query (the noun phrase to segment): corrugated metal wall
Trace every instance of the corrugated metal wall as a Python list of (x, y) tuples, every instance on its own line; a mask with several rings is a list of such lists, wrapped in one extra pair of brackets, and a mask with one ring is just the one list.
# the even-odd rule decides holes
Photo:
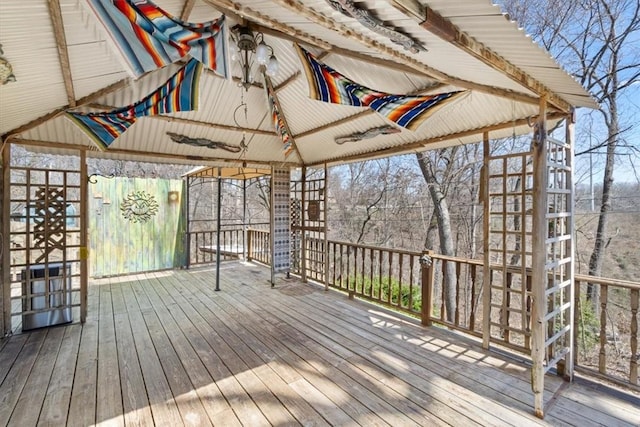
[[(144, 178), (118, 178), (110, 179), (98, 177), (95, 184), (89, 184), (89, 277), (99, 277), (128, 274), (173, 268), (183, 265), (184, 257), (184, 217), (182, 213), (183, 185), (181, 180), (152, 179)], [(145, 212), (151, 215), (147, 221), (140, 221)], [(131, 214), (128, 220), (123, 214), (123, 209)], [(150, 204), (156, 208), (148, 209)]]

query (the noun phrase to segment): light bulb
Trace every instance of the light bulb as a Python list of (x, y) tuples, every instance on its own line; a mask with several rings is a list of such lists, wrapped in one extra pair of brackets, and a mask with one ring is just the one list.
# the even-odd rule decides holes
[(265, 41), (261, 41), (258, 45), (256, 49), (256, 59), (259, 64), (264, 65), (266, 64), (269, 58), (269, 47), (263, 42)]
[(275, 76), (277, 74), (279, 66), (278, 62), (275, 56), (271, 55), (268, 62), (266, 69), (266, 74), (271, 77)]
[(230, 57), (233, 62), (238, 61), (239, 57), (239, 52), (236, 44), (234, 43), (229, 43), (229, 47)]

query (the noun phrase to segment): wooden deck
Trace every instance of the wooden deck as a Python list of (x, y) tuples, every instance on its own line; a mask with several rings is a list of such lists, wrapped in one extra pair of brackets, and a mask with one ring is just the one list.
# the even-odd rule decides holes
[(523, 364), (495, 353), (484, 352), (475, 342), (442, 329), (424, 327), (363, 303), (350, 301), (345, 296), (293, 280), (281, 280), (273, 290), (268, 284), (269, 269), (233, 262), (223, 266), (221, 292), (213, 292), (214, 271), (207, 269), (156, 273), (94, 281), (90, 286), (88, 323), (39, 330), (0, 340), (0, 426), (71, 425), (217, 425), (224, 426), (299, 425), (428, 425), (536, 425), (619, 426), (640, 424), (640, 400), (637, 395), (580, 379), (571, 384), (548, 375), (546, 397), (550, 402), (544, 422), (533, 416), (528, 372)]

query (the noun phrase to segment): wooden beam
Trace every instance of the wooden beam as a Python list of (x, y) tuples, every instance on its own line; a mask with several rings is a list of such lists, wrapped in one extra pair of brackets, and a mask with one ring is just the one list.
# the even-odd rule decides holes
[(276, 93), (274, 90), (270, 77), (265, 74), (263, 74), (265, 82), (267, 86), (268, 91), (270, 91), (273, 97), (275, 106), (280, 114), (280, 118), (282, 121), (286, 131), (290, 135), (291, 142), (293, 149), (297, 155), (300, 162), (305, 163), (300, 153), (296, 144), (295, 139), (289, 127), (287, 120)]
[[(158, 161), (158, 159), (167, 159), (167, 163), (173, 160), (181, 160), (191, 163), (208, 162), (227, 163), (235, 165), (242, 163), (243, 159), (233, 158), (226, 158), (207, 156), (202, 156), (182, 155), (167, 153), (151, 153), (143, 151), (123, 149), (111, 148), (105, 151), (100, 151), (87, 146), (58, 142), (24, 139), (13, 137), (11, 142), (18, 144), (34, 147), (51, 148), (66, 150), (86, 150), (89, 157), (93, 157), (110, 158), (110, 155), (120, 155), (127, 156), (129, 160), (137, 160), (128, 157), (135, 156), (139, 156), (145, 159), (138, 159), (141, 161)], [(283, 161), (266, 161), (251, 159), (247, 159), (246, 162), (251, 165), (265, 165), (269, 166), (274, 165), (281, 166), (287, 164), (298, 167), (299, 163)]]
[[(6, 141), (11, 137), (27, 131), (55, 117), (69, 109), (69, 104), (44, 115), (16, 128), (13, 129), (2, 135), (2, 141)], [(94, 101), (102, 96), (120, 89), (126, 87), (129, 82), (130, 78), (125, 78), (80, 99), (76, 101), (76, 107), (90, 103)]]
[(184, 5), (180, 14), (180, 19), (184, 21), (187, 21), (190, 15), (195, 4), (195, 0), (186, 0)]
[(416, 75), (425, 76), (421, 72), (409, 66), (392, 61), (355, 51), (328, 44), (326, 42), (321, 45), (315, 44), (315, 40), (306, 40), (304, 33), (294, 36), (284, 32), (273, 29), (263, 25), (253, 23), (248, 26), (253, 30), (263, 32), (261, 33), (296, 43), (303, 42), (307, 44), (323, 50), (323, 52), (316, 57), (319, 59), (330, 54), (334, 54), (350, 58), (359, 60), (397, 71)]
[(47, 2), (57, 47), (61, 69), (68, 100), (68, 105), (72, 108), (76, 106), (76, 102), (70, 63), (67, 46), (61, 9), (59, 0), (48, 0)]
[(493, 69), (497, 70), (526, 89), (540, 96), (548, 95), (549, 103), (556, 108), (564, 112), (569, 112), (571, 108), (570, 104), (556, 95), (553, 95), (551, 90), (539, 81), (526, 73), (505, 59), (494, 52), (489, 48), (461, 30), (449, 20), (444, 17), (429, 7), (425, 5), (425, 14), (422, 18), (421, 26), (432, 33), (462, 50), (487, 65)]
[(261, 135), (275, 136), (275, 130), (270, 130), (256, 129), (222, 124), (205, 122), (182, 118), (162, 115), (156, 115), (147, 117), (152, 119), (191, 125), (206, 127), (239, 132), (243, 132)]
[(531, 295), (532, 299), (531, 318), (531, 385), (534, 396), (534, 410), (536, 417), (544, 418), (544, 384), (546, 348), (545, 344), (547, 323), (545, 319), (547, 308), (547, 299), (545, 291), (547, 287), (547, 272), (546, 268), (547, 254), (548, 223), (546, 217), (548, 206), (548, 193), (547, 146), (546, 123), (547, 100), (544, 96), (540, 101), (539, 114), (533, 144), (533, 203), (532, 226), (532, 265), (531, 272), (532, 288)]
[(11, 263), (10, 240), (10, 196), (11, 192), (10, 177), (11, 176), (10, 169), (11, 144), (7, 143), (0, 146), (0, 172), (2, 175), (2, 182), (0, 182), (0, 198), (2, 198), (2, 203), (0, 203), (0, 221), (1, 233), (3, 237), (0, 242), (2, 257), (0, 257), (1, 268), (0, 269), (1, 278), (0, 283), (0, 337), (8, 336), (11, 332)]
[(301, 71), (299, 70), (297, 71), (282, 82), (273, 88), (274, 93), (276, 93), (283, 89), (294, 81), (301, 75)]
[[(308, 167), (321, 166), (326, 162), (330, 163), (345, 162), (353, 162), (368, 159), (384, 157), (408, 152), (418, 150), (428, 149), (430, 144), (435, 144), (443, 141), (466, 137), (503, 129), (520, 126), (527, 124), (532, 120), (537, 120), (537, 117), (530, 117), (501, 123), (481, 128), (468, 130), (418, 141), (412, 143), (371, 152), (363, 153), (327, 160), (306, 164)], [(556, 112), (547, 115), (547, 120), (553, 120), (565, 117), (564, 113)]]

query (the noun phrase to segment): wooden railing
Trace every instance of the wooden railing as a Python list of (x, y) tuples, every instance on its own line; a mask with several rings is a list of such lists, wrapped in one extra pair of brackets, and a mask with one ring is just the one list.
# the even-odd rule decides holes
[[(484, 265), (482, 261), (443, 256), (432, 252), (416, 252), (327, 240), (328, 269), (323, 263), (324, 256), (318, 258), (317, 253), (324, 252), (324, 240), (307, 238), (306, 245), (313, 255), (305, 260), (307, 277), (346, 293), (351, 298), (357, 297), (419, 318), (423, 325), (438, 324), (482, 338), (482, 305)], [(640, 283), (588, 276), (575, 275), (575, 301), (576, 312), (574, 330), (575, 355), (574, 362), (577, 368), (591, 371), (619, 382), (638, 385), (638, 316)], [(269, 231), (249, 230), (249, 257), (269, 265)], [(452, 312), (447, 312), (446, 295), (443, 285), (451, 274), (455, 276), (453, 283), (455, 302)], [(589, 283), (599, 289), (598, 303), (586, 299), (586, 289)], [(511, 345), (500, 336), (492, 336), (490, 341), (525, 352), (528, 350)]]
[(576, 348), (574, 363), (579, 367), (596, 372), (606, 377), (625, 381), (638, 386), (638, 319), (640, 283), (585, 275), (575, 275), (575, 309), (574, 340)]
[(270, 232), (266, 230), (249, 229), (247, 232), (247, 260), (249, 261), (253, 260), (261, 263), (269, 265), (271, 261), (270, 240)]
[[(187, 253), (189, 254), (187, 267), (196, 265), (214, 263), (217, 258), (217, 230), (187, 232)], [(244, 233), (242, 227), (233, 226), (228, 228), (221, 229), (220, 240), (220, 252), (221, 260), (225, 260), (242, 258), (245, 245), (244, 242)]]
[[(350, 298), (357, 297), (417, 316), (421, 316), (422, 299), (420, 253), (333, 241), (328, 241), (328, 253), (329, 265), (327, 282), (328, 286), (347, 292)], [(322, 270), (315, 272), (314, 277), (325, 276)]]

